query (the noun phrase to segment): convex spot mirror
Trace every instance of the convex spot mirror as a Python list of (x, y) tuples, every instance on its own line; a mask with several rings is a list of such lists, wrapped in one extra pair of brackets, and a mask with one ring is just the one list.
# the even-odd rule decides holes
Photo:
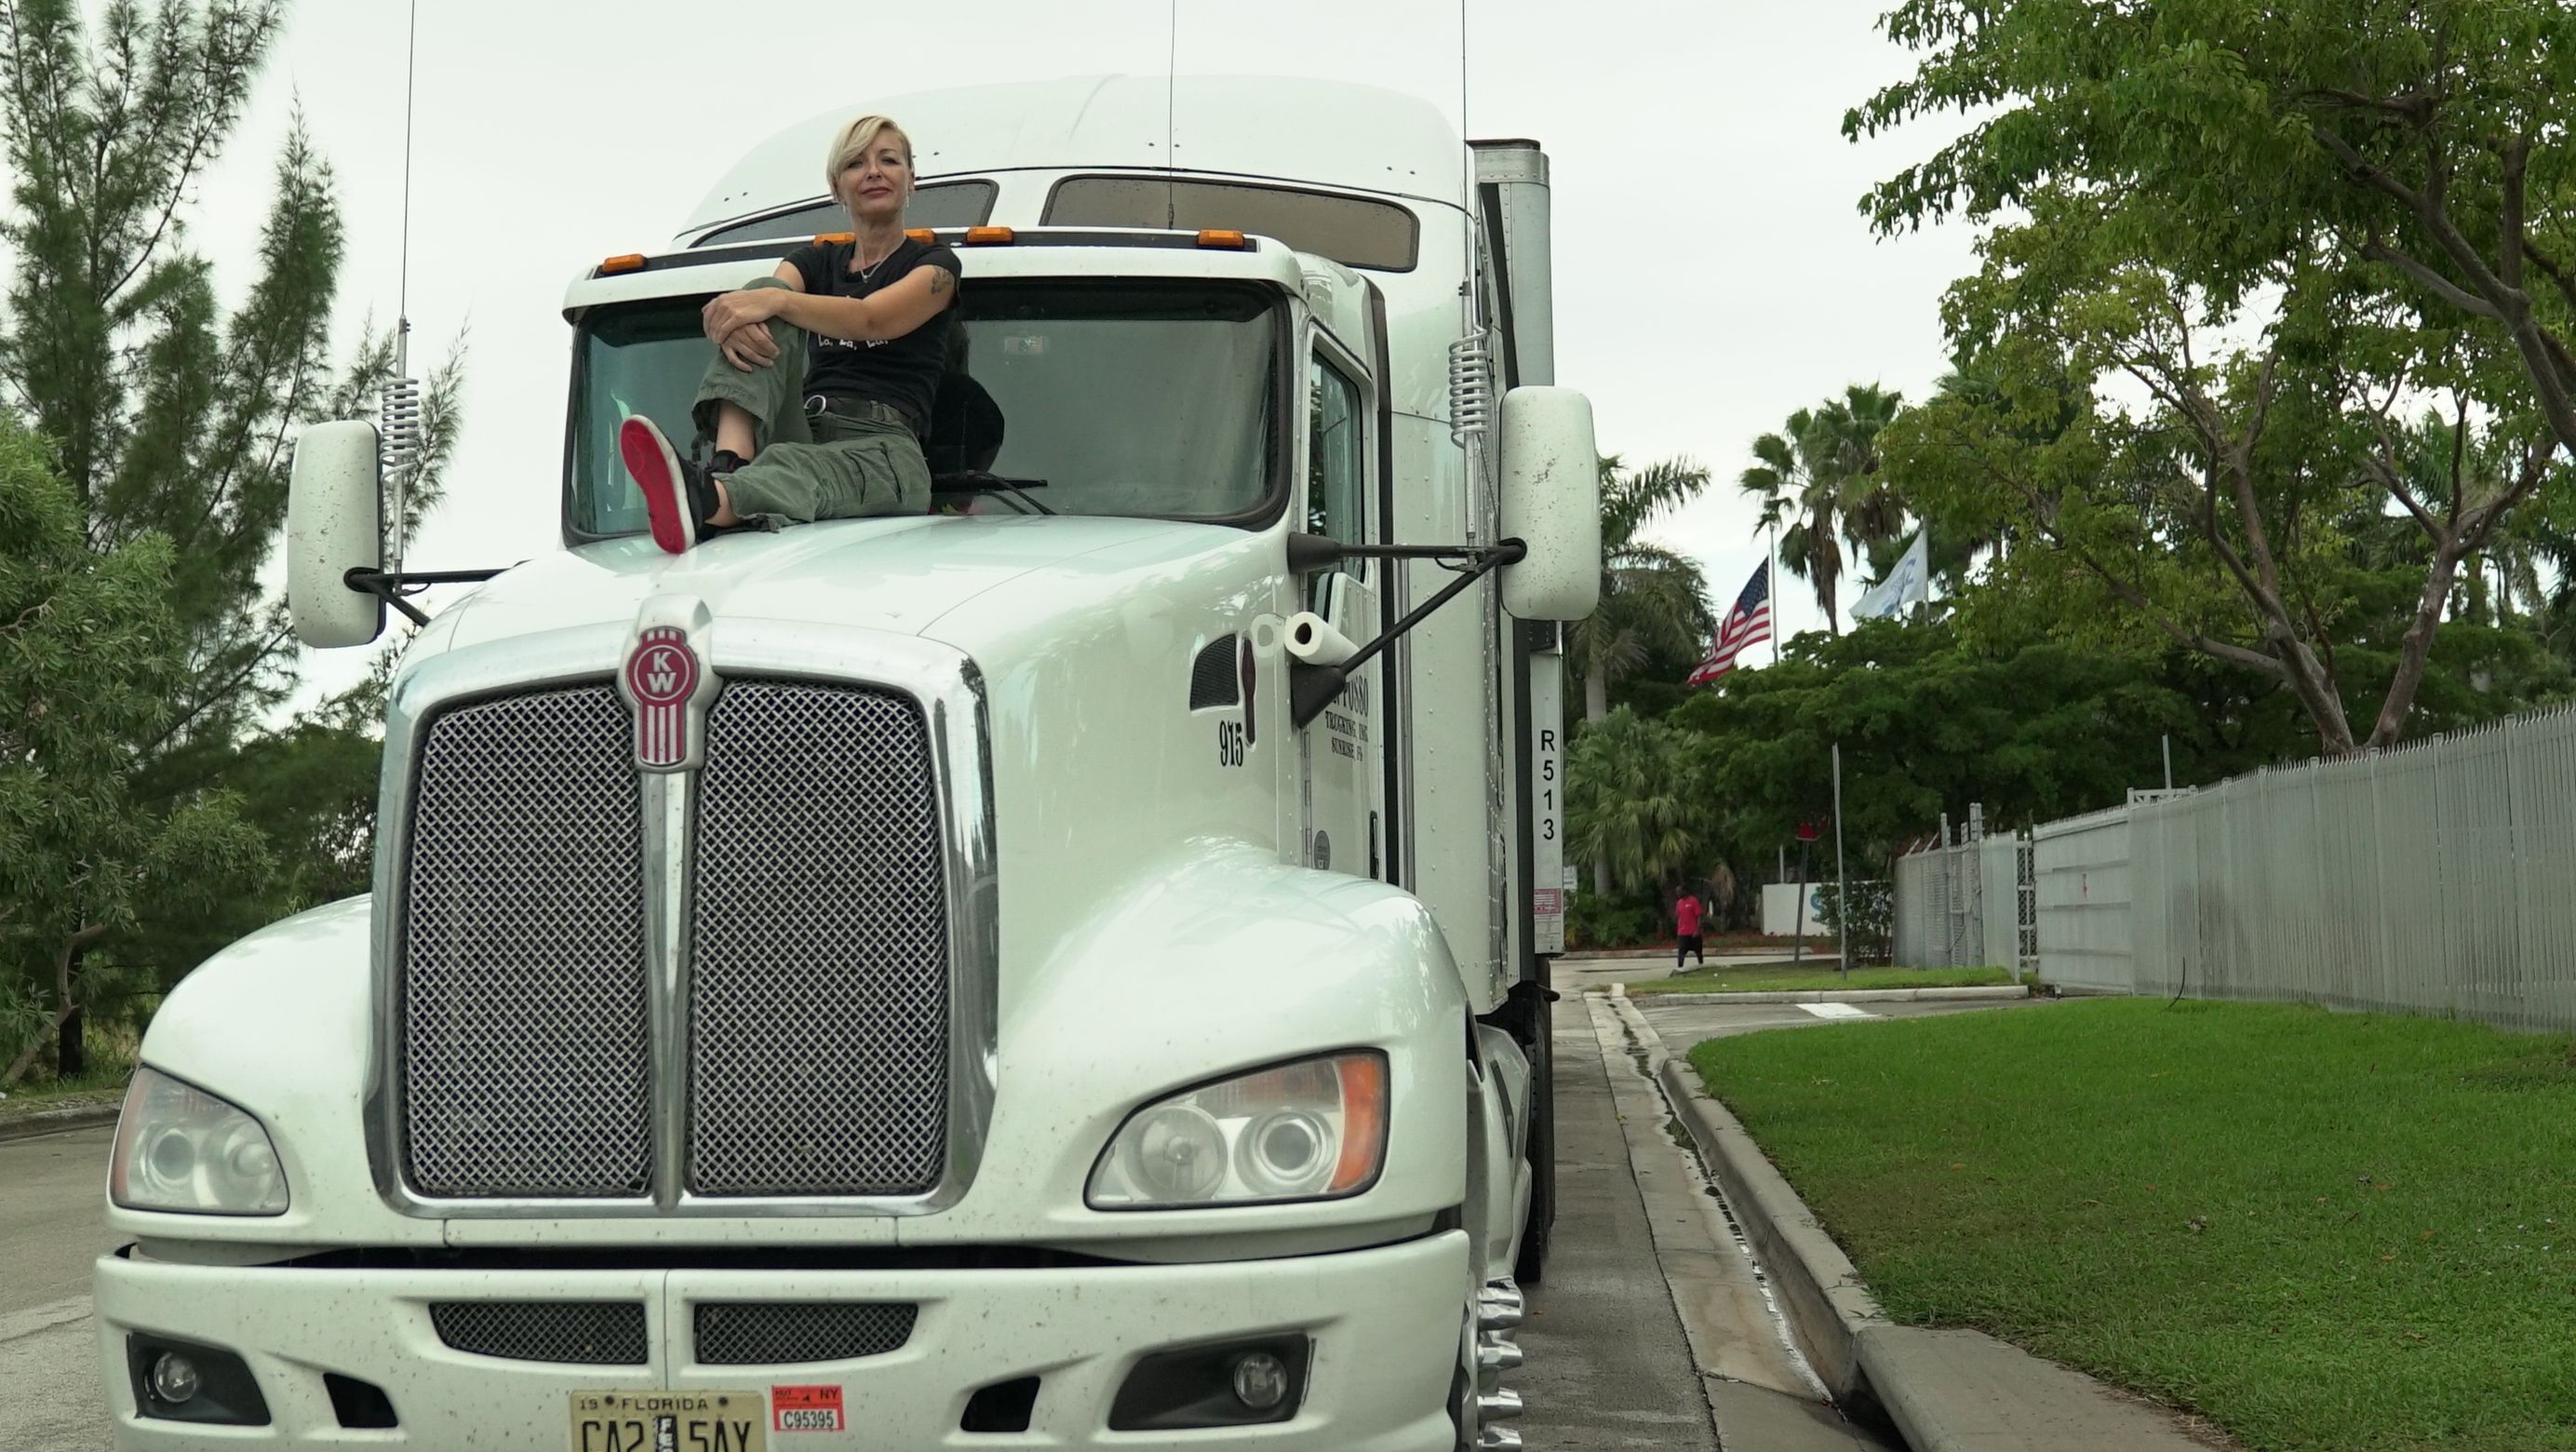
[(382, 569), (383, 531), (380, 449), (377, 428), (367, 421), (337, 421), (308, 426), (297, 442), (291, 478), (288, 514), (288, 589), (290, 609), (298, 639), (307, 645), (324, 648), (364, 645), (377, 639), (384, 629), (385, 601), (379, 594), (352, 589), (344, 578), (353, 569), (373, 571)]
[(1500, 421), (1502, 538), (1523, 540), (1527, 554), (1501, 571), (1504, 609), (1517, 619), (1538, 621), (1576, 621), (1590, 616), (1599, 601), (1601, 570), (1599, 467), (1591, 408), (1585, 395), (1572, 389), (1533, 386), (1511, 389), (1503, 399)]

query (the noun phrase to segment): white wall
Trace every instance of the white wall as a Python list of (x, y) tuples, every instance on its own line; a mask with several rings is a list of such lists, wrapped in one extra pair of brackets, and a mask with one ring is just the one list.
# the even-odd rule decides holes
[[(1761, 929), (1765, 934), (1786, 937), (1797, 933), (1798, 887), (1796, 883), (1767, 885), (1762, 888)], [(1824, 934), (1819, 918), (1824, 906), (1826, 883), (1809, 883), (1809, 899), (1805, 915), (1805, 933), (1812, 938)]]

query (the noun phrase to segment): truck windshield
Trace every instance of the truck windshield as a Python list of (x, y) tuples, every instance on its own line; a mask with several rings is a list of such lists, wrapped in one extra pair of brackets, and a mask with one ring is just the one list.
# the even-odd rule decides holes
[[(1253, 524), (1272, 513), (1284, 476), (1276, 435), (1284, 332), (1274, 297), (1244, 286), (973, 282), (963, 292), (960, 333), (926, 448), (934, 476), (976, 469), (1022, 483), (1044, 481), (1023, 495), (1057, 514), (1143, 516)], [(645, 512), (613, 446), (617, 424), (632, 413), (652, 417), (684, 450), (694, 431), (688, 415), (692, 392), (714, 354), (697, 325), (702, 299), (691, 297), (601, 308), (584, 319), (579, 338), (568, 456), (567, 521), (576, 539), (642, 532)], [(988, 512), (1015, 507), (1007, 498), (943, 497), (942, 503)]]

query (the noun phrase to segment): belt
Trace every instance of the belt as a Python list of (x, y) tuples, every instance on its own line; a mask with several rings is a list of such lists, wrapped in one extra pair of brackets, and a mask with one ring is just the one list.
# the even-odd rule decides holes
[(897, 406), (876, 400), (847, 395), (816, 393), (805, 397), (804, 410), (809, 419), (829, 415), (853, 421), (890, 424), (901, 427), (918, 437), (921, 431), (909, 412)]

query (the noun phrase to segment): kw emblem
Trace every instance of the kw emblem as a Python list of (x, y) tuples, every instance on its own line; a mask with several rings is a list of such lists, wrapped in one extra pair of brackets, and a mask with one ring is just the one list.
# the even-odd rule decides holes
[(635, 709), (635, 750), (638, 767), (650, 771), (677, 771), (692, 765), (695, 754), (695, 711), (704, 673), (686, 632), (670, 625), (643, 629), (620, 677), (623, 693)]

